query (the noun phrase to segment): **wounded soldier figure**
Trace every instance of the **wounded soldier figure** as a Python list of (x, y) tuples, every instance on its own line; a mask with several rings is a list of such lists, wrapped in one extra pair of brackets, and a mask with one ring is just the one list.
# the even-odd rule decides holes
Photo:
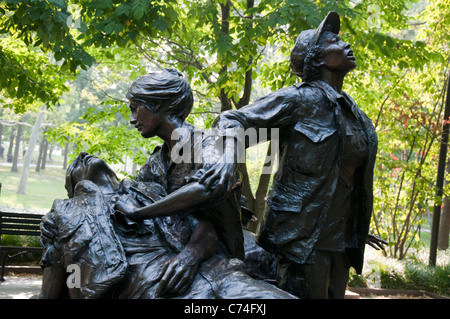
[[(120, 182), (111, 168), (102, 160), (83, 151), (68, 169), (66, 183), (69, 199), (56, 200), (50, 212), (44, 216), (41, 226), (44, 252), (41, 265), (44, 270), (43, 284), (39, 298), (118, 298), (122, 299), (137, 298), (223, 298), (227, 299), (240, 298), (294, 298), (293, 296), (262, 280), (255, 279), (246, 274), (244, 262), (240, 259), (232, 257), (216, 248), (220, 245), (220, 239), (210, 221), (197, 219), (194, 213), (182, 213), (164, 217), (156, 217), (137, 222), (131, 220), (114, 208), (119, 201), (123, 205), (144, 206), (155, 202), (166, 196), (164, 187), (157, 183), (133, 181), (126, 179)], [(68, 289), (66, 268), (74, 264), (79, 265), (81, 282)]]

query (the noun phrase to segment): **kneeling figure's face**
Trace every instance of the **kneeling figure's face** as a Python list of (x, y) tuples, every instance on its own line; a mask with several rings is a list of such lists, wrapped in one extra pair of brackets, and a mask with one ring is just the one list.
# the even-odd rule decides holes
[(141, 103), (137, 102), (131, 102), (130, 105), (131, 116), (130, 117), (130, 124), (134, 125), (135, 127), (144, 138), (149, 138), (157, 136), (163, 122), (163, 118), (156, 112), (151, 111), (151, 110)]

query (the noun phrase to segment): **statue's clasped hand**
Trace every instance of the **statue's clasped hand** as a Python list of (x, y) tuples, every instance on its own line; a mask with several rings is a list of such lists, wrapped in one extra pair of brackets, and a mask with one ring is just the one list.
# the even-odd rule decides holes
[(162, 273), (162, 277), (157, 287), (155, 297), (160, 297), (179, 296), (185, 293), (189, 289), (193, 282), (199, 266), (200, 262), (194, 253), (190, 252), (190, 249), (185, 249), (173, 258), (169, 263), (165, 265), (165, 268)]
[(127, 196), (119, 196), (116, 200), (114, 208), (117, 211), (119, 211), (126, 215), (129, 219), (135, 220), (139, 220), (140, 219), (137, 213), (137, 209), (139, 208), (135, 202), (133, 201)]

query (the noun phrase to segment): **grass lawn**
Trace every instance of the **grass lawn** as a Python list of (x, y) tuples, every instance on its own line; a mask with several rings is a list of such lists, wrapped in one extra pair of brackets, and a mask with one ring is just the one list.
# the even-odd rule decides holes
[(21, 174), (21, 166), (19, 166), (19, 172), (11, 172), (11, 166), (4, 163), (0, 163), (0, 183), (2, 183), (0, 197), (0, 209), (21, 212), (34, 212), (45, 213), (49, 211), (53, 203), (54, 199), (58, 198), (62, 199), (68, 197), (64, 187), (66, 170), (61, 167), (47, 167), (39, 172), (35, 172), (35, 167), (32, 165), (29, 173), (26, 194), (18, 194), (17, 191)]

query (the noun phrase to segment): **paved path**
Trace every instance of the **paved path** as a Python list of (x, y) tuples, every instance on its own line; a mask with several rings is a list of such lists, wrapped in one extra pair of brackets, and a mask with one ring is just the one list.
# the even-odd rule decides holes
[(29, 299), (39, 294), (41, 288), (42, 280), (42, 275), (7, 275), (4, 282), (0, 282), (0, 299)]
[[(5, 281), (0, 283), (0, 299), (30, 299), (38, 295), (40, 291), (42, 282), (42, 275), (32, 274), (10, 274), (5, 277)], [(356, 291), (347, 291), (346, 295), (346, 299), (442, 299), (440, 298), (448, 299), (448, 298), (430, 293), (415, 291), (404, 291), (384, 289), (368, 289), (371, 290), (367, 292), (362, 288), (351, 288)]]
[[(29, 299), (39, 294), (41, 288), (42, 280), (42, 275), (24, 274), (19, 274), (15, 275), (9, 275), (5, 276), (5, 281), (0, 283), (0, 299)], [(348, 291), (345, 299), (359, 299), (358, 295)]]

